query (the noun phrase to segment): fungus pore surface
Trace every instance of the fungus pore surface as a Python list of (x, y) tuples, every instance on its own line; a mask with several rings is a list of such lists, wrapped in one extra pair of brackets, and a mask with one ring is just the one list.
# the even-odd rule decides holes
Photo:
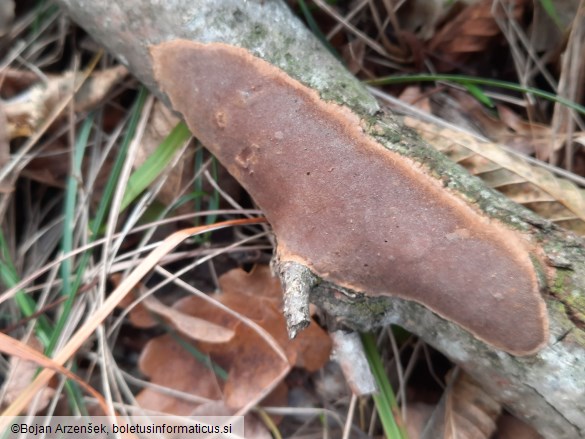
[(274, 66), (254, 56), (244, 49), (219, 43), (206, 44), (177, 40), (150, 47), (156, 80), (193, 132), (218, 158), (246, 189), (265, 213), (277, 237), (279, 259), (303, 263), (321, 277), (341, 286), (370, 295), (392, 295), (421, 303), (443, 317), (458, 324), (488, 344), (516, 355), (533, 354), (547, 342), (548, 320), (526, 239), (503, 225), (489, 220), (427, 174), (410, 160), (389, 150), (364, 133), (359, 118), (346, 108), (321, 100), (317, 93)]

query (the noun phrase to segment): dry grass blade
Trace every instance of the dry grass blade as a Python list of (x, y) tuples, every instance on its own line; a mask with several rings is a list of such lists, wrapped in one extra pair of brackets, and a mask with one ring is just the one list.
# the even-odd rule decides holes
[[(421, 136), (436, 148), (484, 180), (492, 187), (498, 190), (517, 202), (571, 230), (582, 233), (585, 228), (585, 191), (566, 179), (557, 177), (545, 169), (529, 164), (521, 158), (506, 151), (498, 144), (480, 141), (468, 134), (441, 127), (412, 118), (405, 118), (405, 122), (408, 126), (417, 130)], [(559, 205), (551, 207), (551, 203)]]
[[(153, 269), (161, 259), (182, 242), (195, 234), (212, 231), (227, 227), (260, 223), (267, 221), (262, 218), (230, 220), (211, 225), (184, 229), (174, 233), (168, 237), (141, 262), (120, 284), (97, 311), (93, 315), (88, 317), (85, 323), (77, 330), (73, 336), (53, 358), (53, 362), (61, 366), (75, 353), (119, 303), (149, 271)], [(55, 373), (53, 369), (44, 369), (36, 378), (23, 392), (0, 416), (0, 432), (5, 429), (13, 417), (18, 415), (27, 405), (37, 392), (45, 386)]]
[(54, 360), (49, 358), (27, 345), (5, 334), (0, 332), (0, 352), (10, 356), (18, 357), (26, 361), (32, 362), (43, 368), (52, 372), (59, 372), (80, 385), (85, 390), (96, 399), (102, 410), (105, 415), (110, 415), (107, 404), (103, 396), (96, 390), (79, 377)]
[[(562, 68), (557, 93), (561, 96), (565, 97), (576, 102), (580, 100), (583, 95), (584, 90), (583, 85), (583, 80), (585, 76), (585, 69), (582, 56), (584, 52), (585, 24), (585, 2), (580, 1), (578, 10), (572, 24), (569, 38), (565, 54), (562, 58)], [(560, 131), (566, 133), (567, 139), (571, 139), (575, 130), (576, 122), (580, 122), (578, 127), (583, 130), (583, 123), (571, 109), (556, 103), (552, 123), (555, 132)], [(567, 140), (566, 145), (565, 160), (565, 166), (567, 170), (572, 171), (574, 157), (573, 142)]]
[(328, 5), (325, 1), (321, 0), (314, 0), (314, 3), (320, 8), (327, 13), (352, 33), (362, 40), (373, 50), (382, 56), (387, 56), (386, 50), (379, 44), (364, 33), (348, 22), (346, 18), (342, 17), (334, 8)]

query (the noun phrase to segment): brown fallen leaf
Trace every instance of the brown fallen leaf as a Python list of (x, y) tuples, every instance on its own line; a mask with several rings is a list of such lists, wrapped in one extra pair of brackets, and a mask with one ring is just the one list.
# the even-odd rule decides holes
[(142, 301), (145, 307), (150, 311), (164, 318), (182, 334), (194, 340), (203, 341), (209, 343), (224, 343), (230, 341), (235, 335), (234, 331), (196, 317), (190, 316), (176, 309), (166, 306), (153, 296), (149, 296)]
[[(21, 355), (17, 355), (17, 341), (0, 333), (2, 340), (2, 351), (12, 355), (9, 360), (9, 368), (6, 380), (4, 381), (0, 394), (4, 395), (2, 405), (9, 404), (13, 402), (28, 385), (32, 380), (36, 374), (39, 366), (38, 362), (33, 361), (33, 354), (29, 352), (27, 356)], [(46, 408), (55, 393), (54, 389), (50, 387), (45, 387), (37, 399), (36, 410), (42, 410)], [(27, 346), (23, 344), (24, 348), (18, 349), (24, 353), (28, 351), (34, 351), (41, 357), (42, 345), (36, 338), (31, 338)], [(10, 348), (11, 344), (14, 347)]]
[[(235, 309), (246, 315), (251, 305), (260, 296), (272, 302), (274, 308), (268, 308), (266, 314), (274, 318), (273, 325), (270, 329), (271, 334), (285, 347), (290, 359), (295, 358), (294, 365), (313, 372), (321, 368), (329, 359), (332, 344), (330, 338), (319, 326), (314, 323), (304, 330), (307, 335), (290, 340), (286, 331), (286, 326), (281, 311), (283, 301), (280, 281), (272, 275), (270, 268), (266, 265), (257, 265), (249, 274), (240, 269), (235, 269), (228, 272), (219, 279), (220, 286), (226, 295), (230, 295), (229, 303), (234, 303)], [(249, 298), (242, 307), (235, 305), (235, 297), (239, 295)], [(265, 328), (269, 330), (269, 326), (259, 322)], [(266, 316), (263, 321), (268, 321)]]
[(468, 171), (484, 180), (487, 184), (517, 202), (523, 204), (540, 215), (551, 220), (561, 226), (578, 233), (585, 231), (585, 191), (568, 180), (556, 176), (545, 169), (531, 164), (519, 157), (506, 151), (498, 144), (481, 141), (468, 134), (407, 117), (404, 122), (416, 131), (434, 147), (448, 156), (454, 161), (465, 167)]
[[(221, 383), (210, 368), (202, 362), (197, 360), (170, 336), (166, 335), (150, 341), (142, 354), (140, 360), (140, 369), (157, 385), (187, 394), (191, 398), (183, 398), (171, 395), (155, 388), (146, 388), (135, 397), (143, 409), (183, 416), (227, 416), (235, 414), (235, 410), (228, 407), (222, 398)], [(259, 438), (270, 437), (264, 425), (253, 415), (245, 415), (244, 419), (246, 432), (249, 437)], [(264, 400), (267, 405), (276, 406), (286, 405), (287, 393), (287, 388), (282, 382)]]
[(437, 23), (448, 10), (451, 6), (450, 2), (444, 2), (440, 0), (409, 0), (411, 1), (401, 2), (397, 4), (398, 9), (397, 14), (398, 23), (400, 24), (400, 30), (409, 32), (416, 35), (422, 40), (427, 40), (432, 37), (435, 32)]
[(256, 395), (290, 365), (304, 368), (312, 372), (322, 367), (329, 358), (331, 347), (331, 341), (326, 333), (314, 323), (307, 328), (294, 340), (289, 340), (284, 318), (282, 314), (282, 294), (280, 285), (277, 279), (273, 278), (268, 267), (257, 267), (250, 275), (240, 269), (231, 270), (220, 278), (220, 286), (224, 292), (216, 299), (234, 311), (243, 315), (252, 320), (269, 332), (285, 351), (289, 365), (282, 364), (280, 358), (263, 340), (259, 334), (228, 313), (220, 312), (208, 303), (196, 297), (189, 297), (180, 301), (175, 305), (185, 313), (207, 319), (219, 325), (234, 329), (237, 335), (231, 342), (223, 345), (211, 345), (198, 342), (198, 346), (229, 371), (225, 391), (227, 404), (231, 407), (240, 407)]
[[(441, 71), (447, 71), (464, 64), (471, 65), (469, 59), (472, 55), (483, 56), (490, 46), (498, 43), (497, 38), (502, 34), (493, 12), (493, 0), (482, 0), (468, 6), (454, 18), (446, 21), (444, 25), (430, 41), (427, 51), (438, 57), (440, 62), (434, 65)], [(520, 18), (527, 4), (526, 0), (506, 0), (501, 3), (512, 10), (511, 14), (514, 20)], [(496, 16), (504, 16), (501, 4), (496, 9)]]
[(408, 416), (405, 420), (405, 425), (408, 436), (411, 439), (419, 439), (429, 419), (433, 412), (434, 406), (420, 402), (416, 403), (408, 404), (407, 411)]
[[(126, 309), (133, 304), (134, 305), (130, 310), (128, 314), (128, 321), (134, 326), (138, 328), (151, 328), (159, 324), (152, 314), (144, 305), (142, 301), (134, 303), (140, 295), (138, 291), (144, 286), (140, 281), (134, 289), (118, 303), (117, 308)], [(122, 275), (119, 273), (113, 273), (110, 277), (110, 282), (116, 287), (118, 287), (122, 279)]]
[(430, 419), (420, 439), (433, 439), (439, 437), (447, 439), (465, 438), (470, 439), (489, 439), (496, 429), (496, 422), (501, 410), (501, 405), (489, 396), (467, 373), (457, 371), (449, 374), (451, 381)]
[[(28, 137), (35, 133), (57, 104), (73, 92), (79, 82), (83, 80), (85, 73), (81, 72), (68, 72), (57, 76), (49, 76), (48, 82), (44, 84), (36, 84), (15, 98), (6, 101), (5, 108), (8, 124), (8, 133), (10, 139), (17, 137)], [(100, 102), (110, 89), (128, 74), (127, 68), (120, 65), (111, 68), (95, 72), (86, 81), (75, 96), (75, 110), (79, 112), (87, 110)]]
[(541, 435), (537, 432), (529, 425), (506, 413), (504, 413), (498, 420), (497, 427), (497, 431), (492, 439), (543, 439)]
[(142, 372), (149, 377), (151, 382), (164, 387), (193, 395), (194, 400), (188, 400), (166, 394), (153, 388), (146, 388), (139, 393), (136, 398), (142, 408), (178, 415), (189, 415), (199, 404), (222, 399), (221, 383), (209, 367), (195, 358), (169, 335), (165, 335), (149, 341), (140, 356), (139, 367)]
[[(285, 351), (288, 361), (284, 363), (280, 356), (264, 339), (258, 331), (243, 323), (237, 317), (198, 297), (190, 296), (177, 302), (173, 307), (186, 315), (203, 319), (234, 331), (236, 335), (227, 343), (214, 344), (198, 341), (193, 344), (217, 365), (225, 370), (224, 381), (213, 376), (207, 366), (198, 362), (167, 335), (151, 341), (141, 358), (141, 370), (150, 377), (152, 382), (208, 398), (217, 399), (217, 393), (211, 393), (207, 385), (213, 384), (213, 389), (221, 392), (226, 406), (235, 411), (262, 397), (268, 388), (272, 388), (276, 380), (280, 380), (292, 365), (312, 371), (318, 370), (329, 358), (331, 342), (327, 334), (314, 323), (294, 340), (289, 340), (283, 315), (281, 311), (282, 295), (280, 284), (271, 274), (268, 266), (258, 267), (249, 274), (239, 269), (233, 270), (220, 277), (220, 285), (224, 293), (213, 297), (233, 311), (251, 320), (268, 332)], [(151, 388), (140, 393), (141, 401), (153, 392)], [(166, 408), (185, 409), (183, 405), (173, 406), (165, 399)], [(194, 383), (193, 376), (204, 377), (202, 382)], [(168, 362), (178, 363), (169, 367)], [(202, 375), (201, 366), (206, 370)], [(202, 385), (201, 392), (197, 386)]]
[(531, 154), (536, 153), (536, 157), (540, 160), (547, 161), (550, 157), (552, 153), (558, 151), (563, 145), (566, 140), (566, 136), (560, 133), (555, 136), (551, 127), (533, 122), (529, 122), (524, 120), (506, 106), (501, 104), (497, 106), (500, 119), (503, 122), (513, 131), (508, 134), (498, 137), (496, 140), (500, 143), (506, 144), (515, 150), (527, 154)]

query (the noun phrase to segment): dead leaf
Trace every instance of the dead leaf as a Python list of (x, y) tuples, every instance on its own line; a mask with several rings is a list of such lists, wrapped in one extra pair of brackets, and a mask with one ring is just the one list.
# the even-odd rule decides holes
[(405, 2), (401, 2), (397, 14), (398, 21), (402, 31), (406, 31), (416, 35), (422, 40), (426, 40), (432, 37), (435, 31), (436, 24), (441, 17), (447, 12), (451, 5), (447, 2), (440, 0), (410, 0)]
[[(7, 380), (4, 383), (0, 394), (4, 395), (4, 403), (11, 403), (25, 392), (28, 385), (36, 375), (39, 367), (54, 370), (74, 381), (96, 399), (102, 411), (99, 415), (109, 415), (110, 411), (103, 396), (83, 380), (67, 369), (46, 356), (42, 352), (42, 344), (35, 338), (30, 338), (27, 345), (0, 332), (0, 351), (10, 356), (10, 368)], [(43, 410), (55, 393), (54, 389), (47, 387), (40, 392), (39, 403), (35, 406), (38, 411)]]
[[(283, 362), (279, 354), (270, 346), (258, 332), (233, 315), (198, 297), (191, 296), (178, 301), (173, 307), (184, 314), (206, 320), (234, 331), (236, 335), (227, 343), (213, 344), (199, 341), (195, 343), (196, 347), (227, 372), (225, 383), (211, 376), (208, 368), (205, 373), (204, 383), (214, 383), (214, 389), (222, 392), (225, 405), (231, 409), (238, 409), (259, 398), (294, 365), (312, 371), (319, 369), (328, 360), (331, 347), (331, 342), (327, 334), (314, 323), (293, 341), (288, 339), (284, 318), (281, 311), (282, 295), (280, 284), (271, 274), (268, 266), (258, 266), (249, 274), (239, 269), (233, 270), (220, 277), (220, 285), (224, 293), (213, 297), (233, 311), (251, 320), (268, 332), (285, 351), (289, 362)], [(192, 377), (200, 376), (201, 365), (187, 353), (178, 353), (182, 348), (168, 336), (164, 336), (164, 342), (156, 339), (148, 343), (155, 343), (141, 358), (141, 369), (156, 383), (209, 398), (209, 389), (205, 388), (199, 393)], [(167, 363), (174, 362), (172, 378), (164, 378), (169, 372), (169, 366), (163, 366), (161, 358)], [(141, 402), (145, 393), (151, 394), (151, 388), (141, 392)], [(170, 402), (166, 398), (165, 403), (169, 407)], [(157, 354), (149, 353), (156, 348)], [(174, 410), (183, 406), (179, 405)]]
[(431, 114), (431, 106), (428, 94), (423, 93), (419, 86), (407, 86), (402, 92), (399, 97), (399, 100), (406, 102), (409, 106), (413, 106), (418, 109), (426, 113)]
[[(4, 395), (3, 404), (11, 404), (26, 388), (32, 380), (36, 374), (39, 366), (37, 362), (32, 361), (32, 357), (26, 358), (16, 355), (14, 351), (9, 360), (9, 368), (6, 381), (3, 384), (0, 394)], [(42, 410), (47, 407), (49, 403), (55, 394), (55, 390), (49, 387), (45, 387), (42, 391), (37, 399), (36, 406), (38, 410)], [(31, 338), (27, 347), (41, 355), (42, 347), (41, 343), (36, 338)], [(6, 347), (8, 340), (2, 344)], [(17, 342), (13, 339), (11, 343)], [(0, 334), (3, 337), (9, 337)], [(1, 349), (5, 352), (7, 350)]]
[(199, 403), (182, 399), (164, 393), (153, 388), (146, 388), (139, 393), (136, 398), (142, 408), (179, 415), (189, 415), (200, 403), (212, 400), (221, 400), (222, 396), (221, 384), (209, 367), (196, 359), (180, 345), (169, 335), (164, 335), (148, 342), (140, 357), (139, 368), (155, 384), (172, 389), (181, 391), (201, 399)]
[(447, 439), (465, 438), (470, 439), (489, 439), (496, 429), (496, 422), (501, 410), (501, 405), (493, 399), (468, 375), (463, 370), (451, 375), (450, 382), (443, 396), (424, 431), (422, 439), (433, 439), (439, 437)]
[[(139, 365), (141, 370), (150, 377), (152, 382), (164, 387), (182, 392), (192, 396), (192, 400), (170, 395), (154, 388), (146, 388), (139, 393), (136, 398), (142, 408), (155, 411), (184, 416), (227, 416), (235, 414), (235, 410), (229, 408), (222, 399), (222, 391), (220, 382), (209, 367), (198, 361), (170, 336), (166, 335), (151, 341), (142, 353)], [(246, 414), (244, 419), (247, 436), (261, 438), (266, 437), (267, 431), (263, 424), (253, 415)], [(282, 406), (286, 404), (287, 396), (287, 388), (282, 382), (264, 400), (267, 405), (274, 406)], [(251, 435), (251, 431), (259, 434)]]
[(281, 286), (279, 279), (272, 275), (271, 268), (267, 265), (257, 265), (253, 267), (252, 271), (248, 273), (240, 269), (231, 270), (221, 276), (219, 280), (220, 290), (227, 292), (231, 295), (243, 295), (251, 297), (262, 297), (273, 301), (278, 306), (282, 306), (283, 300)]
[[(239, 409), (245, 406), (250, 400), (254, 399), (272, 384), (288, 367), (268, 345), (261, 340), (257, 332), (247, 326), (241, 325), (238, 329), (238, 337), (241, 344), (229, 352), (233, 355), (224, 389), (226, 405), (234, 409)], [(213, 359), (217, 355), (212, 355)]]
[[(34, 85), (24, 92), (6, 102), (5, 107), (8, 123), (9, 139), (32, 136), (54, 109), (58, 103), (73, 93), (77, 84), (84, 79), (85, 73), (81, 72), (67, 72), (58, 76), (50, 76), (47, 83)], [(75, 110), (79, 112), (88, 110), (102, 100), (112, 87), (129, 73), (124, 66), (116, 66), (111, 68), (94, 72), (85, 82), (75, 96)]]
[(203, 319), (190, 316), (176, 309), (168, 307), (154, 297), (150, 296), (141, 301), (148, 310), (165, 318), (180, 332), (184, 335), (194, 340), (203, 341), (209, 343), (224, 343), (230, 341), (235, 335), (234, 331), (209, 322)]
[(497, 430), (492, 439), (543, 439), (541, 435), (530, 426), (511, 415), (505, 413), (498, 419)]
[[(483, 0), (468, 6), (452, 19), (446, 21), (444, 25), (430, 41), (427, 50), (438, 58), (440, 62), (434, 65), (441, 71), (449, 71), (461, 65), (470, 63), (469, 58), (473, 55), (482, 56), (489, 49), (490, 45), (497, 44), (501, 31), (492, 10), (493, 6), (493, 0)], [(506, 0), (502, 2), (508, 8), (512, 9), (512, 19), (518, 20), (522, 16), (527, 0)], [(502, 6), (498, 5), (496, 13), (503, 16)]]
[[(150, 311), (144, 306), (142, 302), (137, 302), (129, 312), (128, 317), (131, 324), (138, 328), (152, 328), (160, 323), (155, 319)], [(136, 292), (144, 286), (140, 281), (135, 288), (117, 304), (117, 308), (126, 309), (133, 304), (140, 295), (141, 294)], [(118, 287), (122, 279), (122, 275), (119, 273), (114, 273), (110, 276), (110, 280), (114, 287)]]
[(407, 416), (405, 420), (405, 425), (408, 437), (408, 438), (415, 439), (420, 438), (425, 426), (433, 412), (435, 406), (419, 402), (417, 403), (408, 404), (407, 409)]
[(471, 135), (407, 117), (404, 122), (410, 127), (415, 129), (431, 145), (482, 179), (489, 185), (515, 201), (558, 224), (578, 233), (585, 228), (585, 191), (568, 180), (556, 176), (545, 169), (531, 164), (519, 157), (506, 151), (498, 144), (481, 141)]
[(137, 305), (133, 307), (129, 314), (129, 320), (131, 324), (138, 328), (151, 328), (159, 324), (154, 318), (151, 313), (142, 303), (138, 303)]
[(522, 119), (514, 112), (504, 105), (497, 105), (500, 120), (506, 124), (513, 131), (506, 135), (499, 136), (496, 140), (500, 143), (506, 144), (515, 150), (528, 155), (535, 153), (537, 158), (543, 161), (547, 161), (552, 153), (559, 150), (564, 144), (567, 137), (559, 133), (554, 137), (551, 127), (533, 122), (529, 122)]

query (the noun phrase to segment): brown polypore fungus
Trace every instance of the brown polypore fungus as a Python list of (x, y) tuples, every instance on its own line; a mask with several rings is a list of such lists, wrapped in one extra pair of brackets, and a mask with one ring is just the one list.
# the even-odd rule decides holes
[(321, 100), (318, 94), (274, 66), (240, 48), (218, 43), (206, 44), (177, 40), (151, 47), (157, 81), (193, 132), (219, 159), (247, 190), (265, 213), (278, 239), (279, 261), (295, 261), (308, 267), (320, 277), (340, 286), (371, 295), (391, 295), (419, 302), (445, 318), (457, 323), (480, 339), (502, 350), (518, 355), (533, 354), (547, 342), (548, 320), (526, 239), (503, 225), (490, 220), (443, 187), (413, 162), (389, 150), (365, 134), (356, 115), (346, 108)]

